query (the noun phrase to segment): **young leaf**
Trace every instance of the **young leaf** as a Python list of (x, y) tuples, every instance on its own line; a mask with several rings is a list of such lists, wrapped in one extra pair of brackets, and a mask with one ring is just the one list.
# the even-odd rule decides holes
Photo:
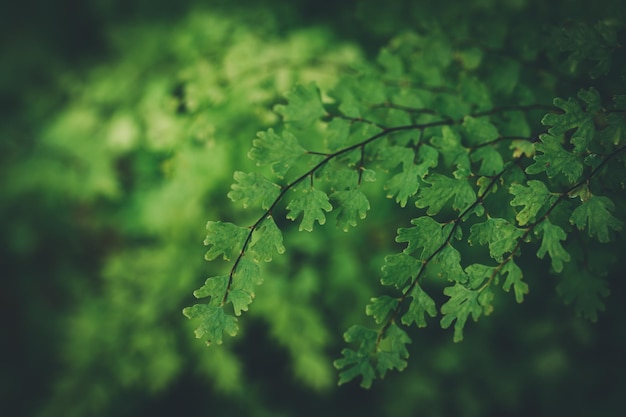
[[(581, 153), (587, 150), (588, 145), (595, 133), (595, 128), (593, 120), (593, 115), (582, 110), (577, 100), (570, 98), (566, 101), (560, 98), (554, 98), (554, 105), (565, 112), (562, 114), (549, 113), (545, 115), (541, 121), (544, 125), (551, 126), (547, 131), (554, 137), (558, 137), (571, 130), (575, 129), (571, 137), (571, 141), (574, 145), (574, 152)], [(591, 87), (588, 91), (582, 90), (579, 93), (579, 97), (584, 98), (591, 110), (599, 110), (599, 97), (598, 92)]]
[(614, 208), (614, 204), (609, 198), (601, 196), (593, 196), (586, 201), (574, 210), (570, 218), (570, 223), (576, 225), (580, 231), (588, 226), (588, 232), (590, 237), (596, 236), (600, 242), (605, 243), (609, 241), (609, 229), (620, 230), (623, 223), (612, 215), (611, 212)]
[(307, 85), (297, 85), (289, 92), (286, 95), (288, 101), (288, 105), (279, 105), (275, 106), (275, 111), (282, 115), (285, 123), (297, 122), (304, 126), (308, 126), (312, 124), (326, 113), (321, 101), (319, 90), (314, 82)]
[(479, 168), (476, 173), (483, 176), (490, 176), (498, 174), (504, 169), (504, 162), (500, 153), (494, 148), (490, 146), (483, 146), (471, 153), (470, 157), (473, 162), (482, 161)]
[(340, 370), (339, 380), (338, 384), (341, 385), (359, 376), (362, 376), (361, 386), (365, 388), (369, 388), (376, 377), (376, 372), (371, 362), (371, 355), (376, 351), (376, 343), (378, 336), (378, 332), (374, 330), (368, 329), (362, 326), (354, 325), (347, 330), (344, 334), (344, 340), (348, 343), (359, 343), (359, 347), (356, 351), (348, 348), (342, 350), (343, 357), (334, 361), (334, 366)]
[(563, 269), (563, 262), (569, 262), (571, 256), (563, 247), (560, 242), (566, 239), (567, 236), (561, 227), (551, 224), (547, 218), (535, 229), (535, 234), (542, 234), (542, 241), (537, 255), (541, 260), (547, 252), (552, 260), (552, 267), (557, 272), (561, 272)]
[(481, 245), (488, 244), (491, 257), (498, 262), (502, 262), (504, 254), (509, 253), (515, 249), (519, 238), (523, 235), (524, 231), (515, 227), (515, 226), (506, 220), (501, 218), (488, 218), (485, 222), (472, 225), (468, 242), (473, 245), (476, 242)]
[(223, 340), (223, 333), (225, 332), (232, 336), (236, 335), (238, 328), (236, 318), (225, 313), (222, 307), (217, 307), (205, 304), (198, 304), (183, 309), (183, 314), (190, 319), (195, 319), (201, 321), (195, 332), (196, 338), (206, 338), (207, 345), (214, 344), (221, 344)]
[(551, 197), (550, 193), (543, 182), (536, 180), (531, 180), (527, 182), (528, 186), (524, 186), (520, 184), (512, 184), (509, 190), (515, 197), (510, 203), (511, 206), (523, 206), (524, 208), (516, 214), (516, 218), (520, 226), (523, 226), (535, 220), (537, 215)]
[(409, 355), (406, 344), (411, 343), (411, 340), (404, 330), (403, 330), (393, 322), (387, 329), (376, 353), (376, 361), (377, 359), (376, 369), (382, 379), (388, 370), (396, 369), (400, 371), (406, 368), (407, 364), (406, 360)]
[(276, 224), (272, 216), (268, 216), (262, 223), (255, 233), (259, 235), (259, 237), (251, 247), (251, 250), (254, 254), (255, 259), (266, 262), (271, 261), (274, 253), (283, 254), (285, 250), (282, 233)]
[(455, 167), (459, 168), (460, 170), (469, 172), (470, 168), (470, 163), (467, 151), (461, 144), (461, 140), (460, 136), (456, 130), (449, 126), (443, 126), (441, 129), (441, 136), (438, 135), (433, 137), (430, 142), (439, 152), (442, 156), (446, 166)]
[(462, 211), (476, 200), (476, 195), (469, 182), (465, 179), (455, 179), (439, 174), (432, 174), (423, 181), (431, 186), (420, 189), (416, 203), (417, 208), (427, 208), (427, 214), (431, 216), (438, 214), (448, 201), (452, 198), (452, 208), (458, 211)]
[(370, 208), (369, 202), (366, 196), (357, 188), (354, 189), (334, 192), (331, 196), (332, 199), (337, 202), (337, 207), (338, 211), (337, 218), (337, 225), (345, 231), (348, 231), (349, 226), (355, 227), (358, 219), (364, 220)]
[(409, 278), (416, 278), (423, 265), (424, 264), (415, 258), (405, 253), (396, 254), (385, 256), (385, 264), (382, 268), (383, 274), (381, 281), (382, 284), (388, 286), (394, 285), (398, 289), (403, 288)]
[(502, 274), (508, 274), (503, 286), (504, 291), (510, 291), (511, 286), (513, 286), (516, 300), (517, 304), (523, 302), (524, 295), (528, 294), (528, 285), (522, 281), (523, 275), (521, 270), (517, 264), (516, 265), (512, 259), (503, 266), (500, 272)]
[(427, 313), (431, 317), (435, 317), (437, 314), (436, 306), (434, 300), (416, 283), (411, 291), (410, 296), (412, 298), (407, 311), (402, 317), (401, 322), (405, 325), (410, 326), (413, 322), (420, 328), (426, 327), (427, 323), (425, 318)]
[(539, 136), (542, 142), (535, 144), (535, 149), (542, 153), (534, 157), (535, 162), (526, 168), (527, 174), (536, 174), (545, 171), (549, 178), (554, 178), (557, 174), (562, 174), (566, 176), (570, 183), (574, 183), (581, 177), (583, 170), (583, 165), (580, 156), (576, 155), (565, 150), (562, 146), (559, 138), (550, 134), (543, 134)]
[(261, 276), (259, 265), (246, 257), (242, 257), (237, 267), (233, 277), (233, 281), (231, 290), (241, 290), (253, 296), (255, 292), (256, 286), (261, 284), (263, 280)]
[(217, 276), (208, 278), (203, 286), (196, 290), (193, 294), (197, 298), (201, 298), (210, 297), (209, 305), (217, 307), (221, 306), (221, 303), (226, 292), (229, 280), (229, 276), (225, 275), (221, 276)]
[(244, 208), (252, 206), (258, 205), (264, 209), (268, 209), (274, 202), (280, 193), (281, 187), (278, 185), (266, 179), (263, 175), (256, 173), (248, 173), (236, 171), (233, 178), (240, 184), (234, 184), (231, 186), (232, 190), (228, 193), (228, 197), (234, 202), (241, 201)]
[(296, 220), (301, 213), (303, 213), (302, 221), (299, 227), (300, 231), (305, 230), (309, 232), (313, 230), (315, 220), (321, 225), (325, 224), (326, 218), (324, 211), (328, 212), (332, 210), (332, 206), (327, 195), (322, 191), (315, 188), (304, 188), (300, 191), (300, 195), (294, 199), (288, 204), (287, 209), (289, 212), (286, 217), (291, 220)]
[(399, 243), (408, 243), (403, 252), (408, 255), (417, 252), (419, 248), (423, 248), (417, 259), (425, 260), (429, 257), (443, 244), (444, 238), (441, 225), (431, 217), (423, 216), (410, 221), (415, 227), (407, 228), (399, 228), (397, 236), (395, 240)]
[(248, 306), (252, 301), (252, 296), (248, 293), (242, 290), (231, 290), (228, 294), (227, 298), (227, 302), (231, 302), (233, 306), (234, 312), (236, 316), (240, 316), (242, 311), (248, 311)]
[(206, 228), (208, 232), (203, 244), (210, 247), (205, 255), (205, 259), (211, 261), (221, 254), (223, 254), (223, 260), (229, 260), (231, 256), (239, 253), (250, 230), (228, 222), (212, 221), (208, 221)]
[(458, 250), (451, 245), (448, 244), (434, 256), (432, 265), (437, 268), (437, 275), (440, 277), (449, 281), (462, 282), (460, 283), (466, 282), (468, 278), (461, 265), (461, 256)]
[(467, 288), (464, 285), (457, 282), (453, 286), (444, 288), (444, 294), (451, 298), (441, 307), (441, 312), (443, 316), (440, 322), (442, 328), (447, 329), (455, 321), (453, 342), (457, 343), (463, 340), (463, 329), (467, 319), (471, 314), (474, 321), (477, 321), (481, 314), (483, 309), (478, 300), (480, 291)]
[(384, 295), (380, 297), (374, 297), (370, 299), (371, 303), (366, 306), (366, 314), (371, 317), (373, 317), (376, 323), (379, 324), (383, 322), (392, 310), (393, 311), (397, 306), (399, 299)]
[(490, 142), (496, 139), (500, 136), (496, 127), (490, 122), (488, 117), (475, 118), (470, 116), (465, 116), (462, 125), (462, 130), (469, 146), (475, 146)]
[(250, 158), (257, 161), (258, 166), (270, 165), (272, 169), (279, 177), (283, 177), (297, 159), (307, 152), (298, 142), (295, 136), (288, 131), (284, 131), (281, 136), (277, 135), (272, 128), (265, 132), (257, 132), (258, 138), (253, 140), (253, 147), (248, 154)]
[(397, 174), (387, 181), (384, 188), (390, 191), (386, 196), (391, 199), (395, 194), (397, 202), (404, 208), (408, 198), (416, 194), (420, 186), (422, 180), (427, 174), (430, 168), (437, 166), (438, 160), (438, 152), (433, 148), (427, 145), (420, 146), (419, 154), (421, 162), (418, 164), (413, 163), (414, 153), (406, 148), (410, 153), (410, 157), (402, 157), (403, 169), (401, 173)]

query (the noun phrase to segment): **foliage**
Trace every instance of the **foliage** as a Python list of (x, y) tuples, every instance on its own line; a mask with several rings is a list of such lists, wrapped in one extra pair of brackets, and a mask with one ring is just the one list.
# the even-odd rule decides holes
[[(409, 336), (406, 329), (413, 323), (426, 327), (426, 315), (439, 318), (442, 329), (454, 326), (454, 342), (461, 342), (469, 318), (475, 321), (494, 312), (497, 298), (512, 288), (517, 302), (522, 303), (531, 286), (520, 259), (522, 247), (535, 253), (538, 259), (549, 258), (552, 273), (574, 275), (579, 289), (560, 288), (568, 303), (585, 296), (577, 304), (581, 314), (595, 319), (608, 292), (600, 288), (584, 263), (574, 270), (564, 266), (572, 261), (571, 247), (587, 253), (590, 241), (575, 228), (603, 243), (612, 241), (624, 224), (614, 206), (623, 206), (623, 178), (617, 185), (612, 179), (625, 167), (626, 143), (621, 131), (625, 122), (621, 96), (623, 84), (615, 84), (602, 95), (593, 87), (580, 89), (576, 98), (555, 98), (551, 106), (542, 99), (514, 69), (503, 74), (499, 66), (488, 65), (504, 51), (490, 51), (488, 56), (480, 56), (444, 32), (435, 30), (428, 34), (406, 33), (396, 38), (379, 54), (376, 64), (362, 65), (357, 73), (343, 77), (326, 97), (314, 84), (298, 85), (287, 95), (288, 103), (274, 108), (282, 117), (282, 132), (259, 132), (249, 156), (260, 166), (271, 166), (271, 173), (235, 174), (255, 178), (264, 188), (234, 186), (230, 196), (234, 200), (263, 200), (255, 222), (246, 228), (228, 224), (229, 232), (213, 231), (215, 223), (209, 221), (207, 260), (223, 252), (226, 260), (233, 256), (227, 275), (212, 277), (195, 295), (199, 298), (209, 297), (210, 315), (223, 308), (219, 320), (211, 320), (202, 303), (184, 309), (185, 316), (211, 321), (209, 342), (221, 341), (220, 330), (233, 334), (235, 317), (248, 308), (254, 294), (248, 275), (252, 269), (257, 282), (259, 241), (266, 245), (263, 262), (284, 251), (282, 235), (274, 220), (286, 209), (286, 218), (295, 221), (303, 214), (298, 230), (313, 231), (315, 221), (322, 226), (333, 212), (337, 226), (346, 231), (367, 217), (373, 190), (364, 183), (375, 180), (412, 218), (410, 228), (399, 227), (396, 242), (407, 244), (401, 252), (385, 257), (383, 284), (396, 290), (373, 298), (365, 311), (378, 325), (374, 328), (352, 325), (343, 336), (350, 345), (334, 363), (340, 371), (340, 385), (360, 376), (362, 387), (370, 387), (373, 381), (393, 369), (402, 370), (407, 366)], [(614, 33), (623, 26), (599, 23), (592, 29), (602, 36), (588, 38), (583, 24), (568, 28), (554, 42), (561, 50), (574, 51), (568, 58), (572, 63), (587, 59), (598, 61), (591, 70), (592, 79), (609, 72), (612, 53), (619, 47)], [(442, 283), (444, 300), (437, 308), (430, 281)], [(467, 255), (468, 246), (488, 246), (488, 255)], [(593, 43), (607, 42), (596, 55), (591, 53)], [(534, 122), (543, 110), (542, 127)], [(246, 287), (244, 302), (236, 294)], [(195, 331), (202, 338), (206, 324)], [(507, 89), (497, 88), (504, 81)]]
[[(0, 351), (7, 363), (0, 379), (2, 409), (15, 416), (175, 415), (179, 412), (230, 416), (467, 415), (614, 414), (625, 384), (612, 374), (626, 342), (618, 330), (624, 316), (618, 258), (624, 251), (624, 30), (622, 1), (582, 4), (520, 0), (435, 3), (399, 1), (384, 6), (372, 0), (328, 4), (303, 0), (289, 3), (212, 1), (180, 18), (188, 2), (87, 2), (73, 12), (98, 11), (58, 32), (60, 37), (84, 23), (93, 35), (106, 26), (105, 49), (95, 49), (73, 35), (71, 47), (93, 54), (65, 69), (54, 39), (37, 39), (34, 20), (18, 32), (33, 36), (35, 47), (17, 41), (0, 73), (3, 92), (0, 131), (0, 179), (1, 258), (8, 287), (0, 295), (7, 335)], [(65, 7), (47, 15), (43, 7), (30, 17), (45, 16), (41, 37), (53, 37), (54, 16), (66, 16)], [(4, 27), (3, 45), (15, 39), (15, 22)], [(193, 339), (194, 335), (212, 344), (208, 349)], [(326, 26), (312, 27), (310, 17)]]

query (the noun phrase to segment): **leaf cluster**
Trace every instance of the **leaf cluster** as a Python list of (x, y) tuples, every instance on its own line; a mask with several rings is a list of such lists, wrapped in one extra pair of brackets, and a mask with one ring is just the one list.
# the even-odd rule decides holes
[[(340, 385), (360, 376), (362, 386), (367, 387), (390, 370), (403, 370), (407, 365), (410, 326), (424, 327), (435, 317), (443, 329), (453, 327), (453, 341), (460, 342), (470, 318), (475, 321), (494, 312), (503, 293), (512, 292), (517, 303), (523, 302), (530, 289), (527, 275), (519, 260), (522, 250), (529, 250), (564, 281), (558, 288), (566, 303), (574, 303), (580, 315), (595, 319), (608, 292), (602, 278), (589, 279), (595, 272), (588, 262), (590, 240), (605, 244), (620, 235), (624, 221), (615, 206), (624, 207), (623, 178), (614, 181), (615, 174), (623, 171), (626, 159), (624, 98), (616, 92), (605, 98), (593, 87), (579, 90), (576, 97), (554, 99), (552, 104), (528, 102), (529, 88), (519, 79), (517, 71), (509, 72), (508, 88), (500, 88), (504, 81), (498, 69), (482, 63), (482, 56), (436, 32), (427, 38), (411, 32), (398, 37), (382, 50), (375, 64), (365, 66), (345, 77), (325, 96), (314, 83), (296, 86), (287, 96), (289, 102), (274, 109), (283, 117), (282, 131), (259, 131), (249, 155), (259, 167), (270, 167), (266, 174), (236, 172), (230, 199), (258, 209), (258, 218), (249, 228), (209, 221), (207, 260), (220, 256), (231, 261), (229, 274), (213, 277), (194, 295), (209, 298), (209, 302), (184, 309), (187, 316), (201, 320), (196, 334), (219, 344), (222, 332), (235, 333), (235, 316), (217, 310), (227, 308), (238, 317), (254, 298), (254, 286), (261, 282), (258, 263), (283, 252), (282, 231), (274, 220), (282, 216), (299, 224), (299, 230), (310, 232), (333, 216), (338, 227), (347, 231), (366, 218), (371, 208), (368, 182), (375, 182), (411, 216), (410, 227), (398, 227), (396, 241), (404, 249), (385, 257), (381, 280), (386, 293), (372, 298), (365, 311), (375, 322), (374, 328), (357, 324), (344, 333), (348, 345), (334, 365), (340, 370)], [(578, 55), (571, 59), (594, 58), (580, 45), (576, 27), (569, 45)], [(594, 71), (602, 72), (607, 60), (600, 56)], [(442, 296), (433, 296), (433, 288), (442, 288)], [(435, 50), (427, 47), (430, 41), (438, 45)]]

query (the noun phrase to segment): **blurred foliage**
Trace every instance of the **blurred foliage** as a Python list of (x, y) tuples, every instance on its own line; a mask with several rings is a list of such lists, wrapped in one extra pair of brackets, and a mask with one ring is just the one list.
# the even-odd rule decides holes
[[(272, 108), (294, 84), (314, 81), (324, 90), (332, 89), (338, 77), (378, 51), (379, 46), (402, 29), (430, 30), (437, 21), (443, 26), (468, 21), (487, 43), (498, 43), (503, 25), (529, 42), (541, 42), (540, 24), (561, 23), (567, 16), (593, 22), (617, 14), (620, 1), (592, 7), (565, 2), (481, 1), (444, 6), (402, 0), (381, 8), (378, 1), (352, 1), (328, 4), (304, 0), (292, 2), (154, 2), (30, 0), (7, 5), (0, 24), (4, 65), (0, 66), (0, 180), (1, 262), (5, 284), (0, 296), (3, 321), (1, 408), (13, 416), (70, 416), (207, 414), (228, 416), (385, 415), (483, 415), (614, 414), (625, 385), (614, 371), (621, 364), (626, 335), (621, 329), (623, 285), (614, 274), (607, 277), (612, 295), (596, 325), (578, 318), (556, 296), (554, 279), (547, 273), (549, 263), (521, 257), (538, 278), (524, 305), (497, 305), (499, 314), (475, 325), (463, 344), (452, 344), (445, 332), (432, 328), (415, 333), (409, 369), (391, 375), (367, 393), (352, 385), (337, 388), (332, 362), (339, 355), (343, 330), (365, 319), (361, 308), (375, 292), (384, 255), (397, 250), (393, 217), (404, 216), (383, 193), (362, 225), (347, 234), (332, 227), (317, 227), (314, 234), (300, 233), (289, 221), (278, 225), (285, 230), (286, 253), (262, 271), (267, 281), (261, 286), (237, 337), (209, 350), (193, 338), (193, 326), (180, 313), (192, 301), (190, 292), (208, 276), (202, 243), (207, 219), (250, 222), (249, 214), (226, 201), (233, 172), (253, 168), (246, 154), (257, 131), (273, 127), (279, 120)], [(603, 58), (563, 52), (569, 61), (562, 79), (548, 76), (548, 97), (567, 91)], [(541, 68), (562, 55), (527, 57)], [(598, 267), (609, 263), (598, 244)], [(479, 52), (467, 50), (468, 63)], [(552, 23), (557, 7), (561, 18)]]

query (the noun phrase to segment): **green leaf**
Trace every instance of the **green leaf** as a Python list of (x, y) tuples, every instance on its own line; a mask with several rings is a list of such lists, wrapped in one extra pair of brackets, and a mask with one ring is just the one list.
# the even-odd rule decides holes
[(480, 166), (476, 173), (483, 176), (490, 176), (498, 174), (504, 169), (504, 162), (501, 155), (497, 150), (490, 146), (485, 146), (477, 149), (471, 153), (470, 157), (473, 162), (482, 161)]
[(600, 131), (597, 135), (598, 140), (604, 145), (608, 147), (618, 146), (626, 140), (626, 118), (624, 114), (612, 113), (605, 118), (606, 127)]
[(476, 195), (472, 187), (466, 179), (455, 179), (439, 174), (431, 174), (423, 181), (431, 186), (429, 187), (422, 187), (418, 194), (416, 205), (419, 208), (427, 208), (427, 214), (431, 216), (438, 214), (448, 201), (452, 199), (452, 208), (460, 212), (476, 201)]
[(387, 329), (384, 336), (380, 342), (376, 355), (377, 364), (376, 369), (382, 379), (388, 370), (397, 369), (399, 372), (406, 368), (407, 364), (406, 359), (410, 356), (406, 348), (406, 344), (411, 343), (411, 340), (404, 330), (403, 330), (393, 322)]
[(463, 117), (462, 130), (469, 146), (475, 146), (491, 142), (495, 140), (500, 136), (496, 127), (490, 122), (488, 117), (475, 118), (470, 116)]
[(414, 322), (419, 328), (423, 328), (427, 325), (425, 317), (427, 313), (430, 317), (434, 317), (438, 314), (434, 300), (416, 283), (412, 289), (410, 294), (411, 300), (407, 312), (402, 316), (401, 321), (403, 324), (409, 326)]
[(579, 180), (583, 170), (583, 166), (581, 157), (566, 151), (562, 146), (559, 138), (550, 134), (543, 134), (539, 136), (542, 142), (535, 144), (536, 151), (543, 153), (534, 157), (535, 162), (526, 168), (527, 174), (535, 174), (545, 172), (551, 179), (560, 174), (565, 175), (571, 184)]
[(207, 279), (204, 285), (194, 292), (193, 295), (197, 298), (201, 298), (210, 297), (209, 304), (216, 307), (220, 306), (227, 289), (229, 278), (228, 274), (227, 275), (219, 276), (212, 277)]
[(290, 92), (286, 94), (288, 101), (288, 105), (279, 105), (275, 106), (275, 111), (282, 115), (285, 123), (297, 122), (304, 126), (309, 126), (326, 114), (326, 112), (322, 104), (319, 90), (314, 82), (305, 86), (300, 84), (295, 86)]
[(387, 197), (392, 199), (395, 194), (396, 200), (402, 207), (406, 206), (408, 198), (416, 194), (421, 184), (421, 179), (425, 177), (431, 167), (437, 166), (438, 152), (433, 148), (424, 144), (420, 149), (419, 154), (421, 162), (417, 164), (413, 164), (413, 157), (407, 158), (403, 158), (403, 171), (389, 179), (385, 185), (385, 189), (389, 190)]
[(263, 175), (256, 173), (248, 173), (236, 171), (233, 178), (240, 184), (234, 184), (231, 186), (232, 190), (228, 193), (228, 197), (235, 202), (241, 201), (244, 208), (252, 206), (258, 205), (264, 209), (268, 209), (276, 200), (279, 195), (281, 190), (280, 186), (266, 179)]
[(236, 316), (240, 316), (242, 311), (248, 311), (248, 306), (252, 301), (252, 295), (242, 290), (231, 290), (227, 296), (227, 302), (231, 302), (233, 306), (234, 312)]
[(226, 314), (222, 307), (217, 307), (204, 304), (197, 304), (183, 309), (183, 314), (190, 319), (198, 320), (200, 323), (195, 332), (196, 338), (205, 338), (208, 345), (213, 344), (221, 344), (223, 341), (223, 333), (225, 332), (231, 336), (235, 336), (238, 330), (237, 319), (233, 316)]
[(536, 180), (531, 180), (527, 182), (528, 186), (524, 186), (520, 184), (512, 184), (509, 190), (515, 197), (510, 203), (511, 206), (523, 206), (524, 208), (516, 214), (516, 218), (520, 226), (523, 226), (535, 220), (537, 215), (541, 210), (553, 197), (543, 182)]
[[(592, 114), (582, 110), (578, 101), (571, 98), (566, 101), (560, 98), (554, 98), (554, 105), (565, 112), (561, 114), (549, 113), (545, 115), (541, 121), (545, 126), (552, 126), (547, 130), (553, 137), (559, 137), (570, 130), (574, 130), (571, 136), (571, 143), (574, 144), (574, 152), (581, 153), (586, 151), (595, 133), (595, 127)], [(578, 95), (587, 102), (589, 111), (596, 111), (600, 109), (600, 99), (597, 90), (591, 88), (588, 90), (581, 90)]]
[(376, 323), (379, 324), (383, 322), (392, 310), (393, 311), (398, 305), (398, 300), (399, 299), (384, 295), (380, 297), (374, 297), (370, 299), (371, 303), (366, 306), (366, 313), (368, 316), (373, 317)]
[(393, 285), (399, 289), (403, 288), (409, 278), (416, 278), (424, 264), (412, 256), (402, 253), (385, 256), (385, 264), (382, 268), (383, 274), (381, 281), (382, 285), (389, 286)]
[(462, 282), (466, 282), (468, 278), (461, 265), (461, 256), (458, 250), (449, 244), (444, 247), (434, 256), (431, 266), (437, 270), (437, 275), (442, 278), (451, 281)]
[(335, 118), (327, 124), (325, 135), (325, 138), (328, 149), (332, 151), (336, 151), (343, 148), (347, 145), (350, 133), (351, 122), (348, 120), (340, 118)]
[(516, 300), (517, 304), (523, 302), (524, 296), (529, 293), (528, 286), (526, 283), (522, 281), (523, 275), (521, 270), (518, 265), (513, 262), (513, 260), (510, 260), (503, 266), (500, 272), (502, 275), (506, 274), (507, 278), (503, 285), (503, 289), (508, 292), (513, 285)]
[(298, 142), (295, 136), (288, 131), (283, 131), (282, 136), (277, 135), (272, 128), (265, 132), (257, 132), (258, 139), (253, 139), (253, 147), (249, 153), (249, 157), (257, 162), (258, 166), (270, 165), (272, 169), (279, 177), (283, 177), (297, 159), (307, 152)]
[(343, 357), (334, 361), (334, 366), (340, 370), (339, 380), (338, 384), (341, 385), (351, 380), (360, 376), (362, 377), (361, 386), (368, 389), (377, 375), (371, 360), (371, 356), (376, 352), (376, 343), (378, 336), (378, 332), (374, 330), (368, 329), (362, 326), (354, 325), (347, 330), (344, 334), (344, 340), (348, 343), (359, 343), (359, 347), (356, 351), (348, 348), (342, 350)]
[(440, 323), (442, 328), (447, 329), (455, 321), (453, 342), (457, 343), (463, 340), (463, 329), (470, 314), (476, 322), (484, 310), (478, 301), (480, 291), (470, 289), (459, 283), (455, 283), (453, 286), (444, 288), (444, 294), (451, 298), (441, 307), (441, 312), (443, 316)]
[[(408, 228), (399, 228), (397, 236), (395, 240), (399, 243), (408, 243), (403, 252), (408, 255), (419, 251), (419, 248), (423, 248), (417, 259), (425, 260), (429, 258), (443, 243), (445, 239), (443, 235), (441, 225), (431, 217), (424, 216), (410, 220), (414, 227)], [(405, 257), (402, 261), (406, 261)]]
[(601, 196), (593, 196), (574, 210), (570, 218), (570, 223), (577, 226), (580, 231), (587, 227), (590, 238), (595, 235), (600, 242), (605, 243), (610, 241), (609, 229), (617, 230), (621, 230), (623, 223), (618, 219), (614, 217), (611, 213), (614, 209), (614, 204), (609, 198)]
[(542, 241), (537, 255), (541, 260), (547, 252), (552, 260), (552, 267), (557, 272), (561, 272), (563, 269), (563, 262), (569, 262), (570, 256), (560, 243), (568, 237), (561, 227), (551, 224), (547, 218), (539, 226), (535, 228), (535, 233), (542, 236)]
[(459, 170), (469, 172), (470, 170), (470, 162), (467, 150), (461, 144), (461, 140), (460, 136), (456, 130), (449, 126), (443, 126), (441, 129), (441, 136), (433, 136), (430, 142), (439, 152), (442, 156), (446, 166), (457, 167)]
[(326, 218), (324, 211), (328, 212), (332, 210), (332, 206), (327, 195), (323, 191), (313, 188), (304, 188), (299, 191), (299, 196), (294, 199), (288, 204), (287, 209), (289, 212), (286, 217), (291, 220), (296, 220), (301, 213), (303, 213), (302, 221), (299, 227), (300, 231), (305, 230), (309, 232), (313, 230), (315, 220), (321, 225), (325, 224)]
[(206, 226), (207, 231), (207, 235), (204, 241), (204, 245), (209, 246), (209, 248), (205, 255), (205, 259), (211, 261), (221, 254), (223, 254), (223, 260), (229, 260), (231, 256), (238, 255), (241, 250), (249, 232), (248, 228), (241, 227), (231, 223), (216, 221), (209, 221)]
[(358, 189), (351, 189), (353, 190), (337, 191), (330, 196), (337, 204), (337, 225), (345, 231), (348, 231), (349, 226), (355, 227), (357, 223), (357, 219), (365, 219), (367, 212), (370, 208), (369, 202), (366, 196)]
[(506, 253), (510, 253), (514, 250), (518, 243), (518, 239), (524, 234), (523, 230), (517, 228), (507, 220), (500, 218), (488, 218), (485, 222), (472, 225), (468, 242), (473, 245), (476, 242), (481, 245), (488, 244), (489, 248), (490, 256), (498, 262), (502, 262), (503, 257)]
[(241, 290), (253, 296), (256, 290), (256, 286), (261, 284), (263, 280), (261, 276), (259, 265), (245, 257), (242, 257), (234, 273), (232, 286), (231, 290)]
[(283, 254), (285, 250), (282, 233), (276, 224), (272, 216), (267, 216), (260, 226), (255, 232), (255, 237), (258, 236), (258, 239), (252, 244), (251, 249), (256, 260), (267, 262), (271, 261), (274, 253)]

